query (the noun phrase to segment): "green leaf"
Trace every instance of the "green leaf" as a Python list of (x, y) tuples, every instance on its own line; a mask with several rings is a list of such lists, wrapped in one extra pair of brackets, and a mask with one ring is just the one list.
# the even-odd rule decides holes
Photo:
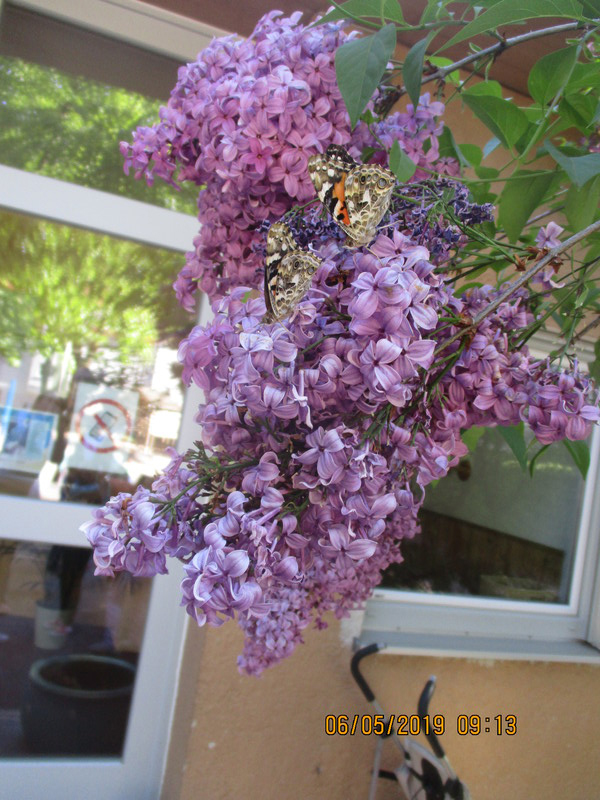
[(563, 97), (559, 106), (559, 112), (562, 122), (566, 123), (565, 127), (573, 126), (577, 128), (582, 132), (586, 132), (600, 120), (600, 104), (593, 95), (576, 94), (567, 97)]
[(551, 445), (543, 445), (535, 454), (531, 459), (529, 463), (529, 472), (531, 477), (533, 477), (534, 469), (536, 463), (538, 459)]
[(374, 34), (347, 42), (337, 49), (335, 56), (335, 63), (338, 86), (349, 114), (352, 128), (356, 125), (361, 114), (378, 86), (396, 46), (396, 25), (388, 24)]
[[(427, 4), (419, 21), (420, 26), (436, 21), (444, 11), (444, 7), (448, 4), (449, 0), (428, 0)], [(444, 16), (451, 16), (447, 12)]]
[(568, 89), (568, 94), (581, 90), (600, 87), (600, 71), (596, 63), (577, 63), (574, 68), (569, 82)]
[(395, 140), (390, 150), (389, 165), (390, 169), (396, 176), (400, 182), (405, 183), (413, 176), (417, 168), (417, 166), (407, 154), (401, 149), (397, 140)]
[(472, 182), (469, 187), (474, 200), (476, 202), (480, 204), (491, 203), (495, 203), (497, 198), (495, 194), (490, 191), (491, 187), (490, 183), (478, 183)]
[(473, 144), (465, 143), (458, 146), (461, 152), (470, 165), (477, 166), (481, 163), (482, 157), (482, 153), (481, 148)]
[(483, 179), (492, 179), (497, 178), (499, 174), (499, 170), (494, 168), (483, 166), (475, 166), (475, 172), (478, 178)]
[(580, 307), (585, 305), (588, 309), (592, 308), (597, 309), (599, 304), (597, 302), (600, 295), (600, 287), (597, 286), (593, 280), (584, 282), (583, 289), (576, 299), (576, 307)]
[(493, 96), (502, 99), (503, 95), (500, 83), (494, 80), (482, 80), (482, 81), (471, 86), (468, 90), (468, 94), (472, 96)]
[(438, 139), (440, 157), (444, 158), (455, 158), (464, 167), (472, 166), (456, 142), (449, 126), (445, 125), (442, 132)]
[(401, 25), (405, 24), (401, 6), (397, 0), (346, 0), (348, 1), (340, 5), (340, 8), (334, 8), (326, 14), (314, 24), (319, 25), (328, 22), (343, 19), (350, 19), (357, 17), (374, 18), (380, 21), (382, 16), (391, 21)]
[(589, 284), (585, 284), (576, 295), (575, 304), (575, 308), (580, 308), (586, 304), (590, 298), (590, 289)]
[(575, 184), (571, 186), (566, 196), (565, 209), (565, 213), (570, 226), (575, 230), (580, 230), (586, 227), (593, 222), (597, 212), (600, 199), (600, 175), (589, 181), (583, 187), (577, 187)]
[(592, 19), (600, 17), (600, 0), (583, 0), (583, 13)]
[(402, 67), (403, 82), (409, 96), (416, 108), (420, 97), (424, 58), (427, 47), (432, 38), (433, 34), (431, 33), (411, 47), (407, 54)]
[(582, 15), (582, 5), (574, 0), (500, 0), (481, 14), (447, 42), (442, 49), (446, 49), (457, 43), (473, 37), (478, 34), (496, 30), (499, 27), (535, 18), (544, 18), (553, 17), (575, 19), (580, 19)]
[(507, 443), (521, 467), (523, 471), (527, 470), (526, 444), (524, 436), (524, 426), (522, 422), (516, 426), (506, 427), (498, 426), (497, 430)]
[(562, 440), (564, 445), (569, 452), (576, 466), (585, 481), (589, 467), (590, 461), (590, 455), (589, 448), (586, 442), (581, 440), (575, 441), (565, 439)]
[(480, 96), (469, 91), (462, 94), (462, 99), (478, 118), (489, 128), (505, 147), (510, 148), (515, 144), (526, 130), (529, 124), (526, 115), (517, 107), (509, 101), (493, 96)]
[(550, 103), (560, 89), (568, 80), (574, 68), (577, 58), (578, 49), (575, 45), (552, 52), (544, 56), (535, 63), (530, 72), (528, 79), (528, 87), (531, 97), (543, 107)]
[(543, 109), (541, 109), (537, 104), (532, 104), (532, 105), (522, 109), (530, 123), (536, 123), (539, 121), (544, 119), (545, 114)]
[(581, 187), (593, 178), (600, 174), (600, 153), (596, 153), (579, 156), (567, 156), (556, 148), (548, 139), (544, 144), (546, 150), (562, 168), (567, 174), (570, 179), (576, 186)]
[(479, 440), (485, 432), (485, 427), (475, 426), (467, 430), (461, 432), (461, 438), (463, 442), (468, 448), (471, 453), (474, 452), (476, 446)]

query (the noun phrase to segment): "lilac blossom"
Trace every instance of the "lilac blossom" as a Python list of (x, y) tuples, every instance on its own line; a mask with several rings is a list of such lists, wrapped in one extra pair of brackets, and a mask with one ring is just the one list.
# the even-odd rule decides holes
[[(334, 62), (336, 47), (358, 34), (343, 32), (343, 23), (332, 23), (317, 27), (302, 27), (297, 14), (284, 19), (275, 11), (262, 18), (249, 40), (228, 37), (214, 40), (195, 61), (180, 69), (177, 83), (166, 106), (160, 108), (160, 121), (156, 126), (138, 128), (132, 144), (120, 143), (126, 170), (152, 183), (157, 177), (175, 185), (187, 181), (203, 187), (198, 202), (200, 231), (175, 284), (178, 300), (190, 311), (198, 288), (212, 298), (223, 296), (232, 286), (259, 286), (262, 270), (262, 257), (254, 247), (262, 241), (256, 223), (276, 221), (295, 204), (312, 199), (315, 193), (306, 168), (311, 155), (324, 152), (331, 142), (345, 146), (357, 158), (365, 146), (390, 145), (396, 139), (419, 166), (430, 167), (437, 157), (443, 104), (425, 95), (419, 105), (376, 124), (372, 133), (362, 121), (352, 130), (336, 80)], [(387, 152), (378, 148), (373, 160), (387, 164)], [(419, 169), (415, 179), (426, 174)]]
[[(264, 299), (247, 297), (250, 287), (239, 287), (212, 305), (216, 316), (208, 326), (196, 326), (179, 349), (186, 379), (205, 389), (206, 400), (197, 413), (206, 449), (228, 470), (227, 492), (214, 495), (207, 513), (203, 499), (206, 489), (198, 476), (210, 474), (208, 454), (194, 467), (182, 460), (154, 485), (164, 500), (164, 554), (176, 553), (186, 563), (182, 603), (199, 624), (219, 625), (235, 617), (247, 636), (239, 668), (255, 674), (290, 655), (310, 621), (322, 627), (327, 610), (341, 616), (365, 600), (387, 566), (401, 560), (401, 541), (418, 533), (417, 514), (428, 484), (443, 477), (467, 451), (460, 432), (473, 425), (511, 425), (525, 419), (540, 442), (584, 438), (598, 415), (596, 395), (589, 381), (575, 370), (570, 375), (555, 372), (549, 364), (532, 360), (525, 348), (511, 352), (509, 334), (532, 321), (521, 291), (485, 319), (466, 347), (454, 342), (447, 349), (457, 357), (439, 377), (438, 391), (428, 396), (426, 379), (435, 364), (434, 351), (459, 330), (444, 320), (450, 308), (456, 317), (472, 317), (495, 298), (490, 287), (472, 290), (462, 298), (454, 297), (428, 258), (428, 250), (395, 229), (381, 232), (368, 250), (348, 251), (326, 222), (308, 214), (302, 225), (323, 261), (304, 300), (286, 323), (263, 324)], [(99, 523), (92, 529), (100, 559), (108, 532)], [(148, 524), (146, 505), (140, 502), (140, 525)]]
[[(176, 86), (157, 126), (138, 130), (131, 145), (121, 145), (126, 167), (147, 180), (191, 181), (198, 185), (201, 229), (175, 286), (180, 301), (191, 310), (197, 289), (209, 294), (215, 318), (207, 325), (194, 327), (178, 348), (185, 383), (198, 385), (205, 394), (197, 415), (202, 440), (186, 456), (176, 454), (151, 489), (113, 497), (85, 526), (98, 574), (111, 575), (123, 569), (142, 576), (165, 572), (167, 556), (183, 561), (182, 604), (198, 624), (220, 625), (234, 618), (246, 635), (239, 670), (256, 675), (292, 654), (310, 623), (323, 628), (328, 611), (342, 617), (365, 601), (389, 564), (402, 562), (402, 541), (419, 533), (418, 513), (427, 484), (444, 477), (467, 451), (460, 433), (472, 426), (513, 425), (525, 420), (540, 443), (584, 439), (599, 418), (597, 389), (577, 367), (562, 372), (511, 344), (511, 336), (533, 322), (524, 291), (516, 291), (465, 338), (461, 320), (470, 320), (494, 300), (497, 292), (486, 285), (456, 297), (441, 268), (467, 242), (467, 227), (491, 218), (492, 207), (471, 202), (467, 189), (454, 179), (458, 165), (438, 157), (443, 105), (426, 94), (417, 105), (353, 131), (335, 81), (334, 52), (348, 38), (340, 23), (304, 28), (299, 15), (283, 18), (276, 11), (262, 18), (250, 40), (216, 39), (195, 62), (181, 68)], [(374, 148), (373, 162), (385, 164), (394, 140), (418, 165), (414, 183), (402, 186), (370, 247), (349, 250), (338, 227), (315, 206), (293, 210), (293, 206), (315, 198), (306, 167), (308, 157), (334, 143), (344, 145), (356, 159), (366, 145)], [(317, 254), (322, 262), (307, 293), (286, 321), (263, 323), (266, 308), (262, 294), (254, 291), (262, 280), (267, 229), (284, 216), (299, 246)], [(540, 232), (539, 247), (552, 247), (561, 231), (553, 222)], [(432, 165), (447, 176), (433, 183), (425, 171)], [(440, 194), (450, 196), (442, 212)]]
[(551, 249), (559, 246), (560, 244), (559, 236), (565, 229), (553, 221), (550, 221), (545, 227), (541, 227), (536, 237), (536, 242), (540, 248)]

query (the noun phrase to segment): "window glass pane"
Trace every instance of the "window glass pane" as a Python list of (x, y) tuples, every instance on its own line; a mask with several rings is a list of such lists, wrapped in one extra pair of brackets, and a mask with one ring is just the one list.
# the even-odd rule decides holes
[(533, 477), (523, 472), (498, 431), (487, 429), (473, 452), (436, 485), (427, 487), (425, 504), (421, 512), (422, 535), (403, 543), (404, 562), (389, 569), (384, 576), (383, 586), (429, 592), (464, 594), (539, 602), (564, 603), (568, 601), (572, 567), (584, 487), (583, 481), (567, 450), (559, 444), (550, 448), (537, 460)]
[(47, 545), (1, 538), (0, 543), (0, 757), (121, 755), (136, 671), (146, 617), (151, 581), (122, 574), (115, 579), (95, 577), (90, 549)]
[[(77, 64), (69, 71), (39, 64), (7, 53), (0, 39), (0, 163), (13, 167), (192, 214), (196, 213), (197, 188), (187, 185), (179, 192), (158, 179), (152, 187), (125, 174), (118, 143), (123, 140), (129, 141), (136, 127), (151, 125), (157, 121), (159, 103), (156, 99), (83, 76), (76, 71)], [(122, 69), (125, 73), (129, 67), (123, 63)]]
[(177, 305), (171, 283), (182, 255), (10, 213), (0, 213), (0, 246), (4, 256), (0, 274), (0, 492), (44, 499), (100, 504), (119, 491), (129, 490), (139, 482), (147, 483), (169, 460), (164, 448), (177, 444), (183, 397), (176, 346), (190, 326), (190, 317)]

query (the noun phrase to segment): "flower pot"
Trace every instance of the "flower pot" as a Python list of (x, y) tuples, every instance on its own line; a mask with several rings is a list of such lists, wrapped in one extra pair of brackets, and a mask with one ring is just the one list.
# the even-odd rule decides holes
[(128, 662), (108, 656), (92, 655), (69, 655), (52, 657), (34, 662), (30, 669), (21, 707), (21, 718), (24, 736), (28, 747), (34, 753), (57, 755), (119, 755), (122, 751), (135, 675), (135, 667)]

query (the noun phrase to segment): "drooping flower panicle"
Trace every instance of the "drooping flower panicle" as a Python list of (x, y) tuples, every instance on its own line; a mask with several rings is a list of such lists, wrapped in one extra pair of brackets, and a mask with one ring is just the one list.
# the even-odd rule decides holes
[[(456, 336), (497, 295), (487, 286), (457, 297), (439, 269), (464, 242), (465, 227), (489, 218), (492, 209), (471, 203), (463, 186), (453, 180), (455, 164), (440, 163), (445, 179), (402, 187), (372, 244), (349, 250), (338, 227), (315, 206), (287, 213), (286, 221), (300, 247), (309, 248), (321, 261), (308, 292), (288, 320), (266, 324), (264, 298), (253, 290), (261, 281), (268, 225), (314, 195), (307, 172), (307, 157), (333, 143), (346, 145), (357, 158), (365, 145), (375, 146), (374, 160), (385, 164), (385, 149), (396, 140), (420, 165), (437, 165), (442, 106), (425, 95), (420, 105), (376, 123), (376, 136), (361, 122), (352, 133), (332, 70), (335, 50), (346, 37), (337, 24), (304, 29), (295, 15), (287, 19), (265, 16), (248, 42), (230, 38), (214, 42), (195, 63), (181, 69), (177, 85), (157, 127), (139, 131), (132, 145), (123, 146), (127, 164), (148, 178), (191, 180), (202, 186), (199, 201), (201, 231), (175, 288), (187, 306), (197, 285), (211, 296), (214, 318), (207, 326), (196, 326), (179, 346), (185, 383), (195, 382), (206, 394), (197, 414), (203, 442), (184, 456), (173, 453), (170, 466), (151, 489), (113, 498), (86, 526), (99, 574), (111, 575), (122, 569), (144, 576), (165, 572), (167, 556), (185, 562), (181, 603), (199, 624), (219, 625), (235, 617), (247, 636), (239, 668), (254, 675), (291, 654), (311, 621), (323, 627), (326, 611), (341, 617), (368, 597), (388, 565), (402, 560), (401, 541), (418, 533), (417, 515), (427, 484), (440, 478), (467, 452), (460, 433), (473, 425), (512, 425), (523, 419), (541, 442), (584, 438), (598, 417), (597, 392), (578, 370), (563, 374), (512, 345), (514, 334), (532, 321), (523, 292), (518, 292), (486, 318), (476, 331)], [(435, 192), (451, 194), (449, 218), (439, 215)]]

